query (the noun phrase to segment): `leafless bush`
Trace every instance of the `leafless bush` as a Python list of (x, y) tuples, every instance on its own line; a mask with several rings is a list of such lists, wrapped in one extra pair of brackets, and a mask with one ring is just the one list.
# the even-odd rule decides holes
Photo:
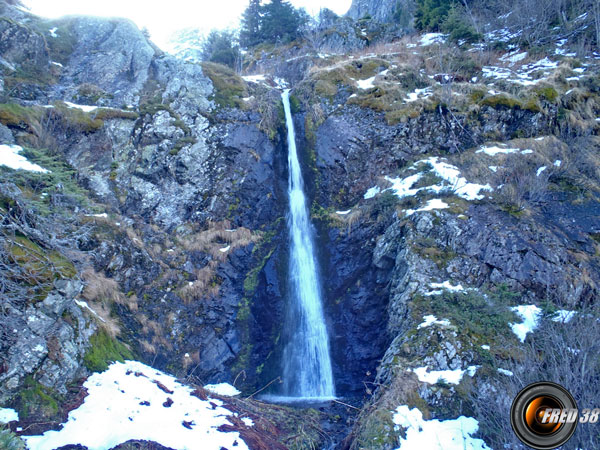
[[(597, 407), (600, 396), (600, 339), (600, 309), (594, 305), (577, 313), (570, 321), (556, 322), (549, 318), (543, 319), (538, 330), (530, 336), (524, 346), (511, 349), (514, 358), (501, 364), (501, 368), (512, 371), (513, 376), (499, 375), (472, 393), (471, 400), (476, 418), (480, 421), (481, 431), (491, 448), (524, 448), (512, 431), (510, 424), (510, 408), (513, 400), (521, 389), (534, 382), (543, 381), (551, 381), (562, 385), (572, 394), (580, 409)], [(561, 448), (566, 449), (584, 449), (600, 448), (600, 434), (597, 433), (596, 424), (580, 424), (571, 440)]]

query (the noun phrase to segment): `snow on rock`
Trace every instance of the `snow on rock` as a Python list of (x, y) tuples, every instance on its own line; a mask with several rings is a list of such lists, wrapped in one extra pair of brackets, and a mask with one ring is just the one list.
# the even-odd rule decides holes
[[(468, 182), (465, 178), (460, 176), (460, 172), (458, 168), (442, 161), (437, 157), (432, 157), (425, 161), (433, 166), (433, 169), (437, 175), (449, 183), (455, 194), (467, 200), (472, 200), (481, 199), (485, 196), (479, 194), (480, 191), (491, 191), (493, 190), (489, 184), (481, 185)], [(439, 190), (443, 190), (442, 186)]]
[(462, 416), (452, 420), (424, 420), (421, 411), (417, 408), (410, 409), (406, 404), (397, 408), (393, 415), (396, 431), (401, 427), (406, 430), (404, 438), (400, 437), (398, 450), (490, 450), (483, 440), (470, 436), (478, 431), (479, 425), (477, 420), (473, 418)]
[(211, 384), (204, 386), (204, 390), (205, 389), (215, 394), (225, 396), (238, 396), (241, 392), (233, 386), (227, 383), (220, 383), (218, 384)]
[(576, 311), (563, 310), (559, 310), (555, 312), (551, 318), (552, 321), (557, 322), (567, 323), (570, 322), (577, 313)]
[(426, 315), (428, 316), (423, 316), (424, 322), (421, 323), (417, 328), (419, 329), (428, 327), (432, 325), (449, 326), (451, 322), (447, 319), (439, 320), (433, 315)]
[(449, 282), (451, 281), (445, 281), (442, 283), (430, 283), (430, 287), (434, 289), (445, 289), (450, 291), (455, 292), (463, 291), (464, 289), (461, 284), (454, 286)]
[(356, 80), (356, 82), (359, 88), (363, 90), (369, 89), (374, 87), (374, 83), (376, 76), (363, 80)]
[(369, 199), (374, 197), (378, 194), (380, 193), (381, 189), (377, 186), (376, 186), (367, 190), (367, 191), (364, 195), (364, 199)]
[(506, 154), (515, 153), (520, 151), (520, 149), (514, 148), (505, 148), (496, 146), (486, 147), (484, 146), (475, 152), (478, 153), (485, 153), (485, 154), (490, 156), (494, 156), (498, 154)]
[(419, 43), (420, 46), (429, 46), (438, 43), (444, 43), (446, 39), (447, 35), (440, 33), (428, 33), (424, 35), (423, 35)]
[(453, 370), (428, 371), (428, 367), (421, 367), (410, 370), (415, 373), (420, 381), (430, 384), (435, 384), (441, 381), (446, 383), (458, 385), (462, 379), (465, 373), (472, 377), (476, 374), (477, 366), (470, 366), (464, 370), (459, 369)]
[(512, 376), (515, 374), (512, 371), (501, 368), (498, 368), (497, 371), (502, 374), (508, 376)]
[(85, 112), (92, 112), (98, 109), (98, 107), (96, 106), (82, 105), (76, 104), (69, 102), (64, 102), (68, 107), (77, 109), (81, 110)]
[(418, 100), (430, 97), (432, 95), (431, 88), (427, 88), (421, 89), (417, 89), (413, 92), (408, 94), (408, 97), (404, 99), (405, 102), (410, 103)]
[(0, 423), (2, 423), (6, 424), (13, 421), (19, 421), (19, 417), (17, 412), (15, 410), (6, 408), (0, 408)]
[(242, 76), (242, 79), (247, 82), (258, 83), (265, 82), (266, 80), (265, 75), (261, 74), (257, 74), (259, 75), (252, 75)]
[(407, 217), (417, 212), (425, 211), (429, 211), (437, 209), (446, 209), (450, 206), (443, 201), (439, 199), (431, 199), (433, 200), (429, 200), (427, 204), (423, 207), (415, 210), (406, 210)]
[(523, 322), (518, 324), (510, 323), (509, 324), (512, 330), (517, 336), (521, 342), (524, 342), (527, 334), (534, 331), (537, 327), (542, 313), (541, 309), (535, 305), (519, 305), (521, 306), (512, 307), (511, 310), (518, 314), (523, 320)]
[(386, 176), (385, 179), (393, 185), (382, 191), (377, 186), (369, 189), (364, 196), (365, 199), (372, 198), (380, 192), (391, 190), (400, 198), (415, 195), (422, 190), (438, 193), (446, 190), (450, 190), (456, 195), (467, 200), (476, 200), (484, 198), (484, 195), (480, 194), (481, 191), (492, 191), (493, 189), (489, 184), (481, 185), (468, 182), (464, 177), (460, 176), (460, 170), (454, 166), (442, 161), (439, 157), (433, 157), (419, 161), (410, 168), (415, 169), (421, 164), (427, 164), (431, 166), (434, 173), (443, 180), (440, 184), (432, 186), (417, 188), (413, 188), (416, 182), (421, 179), (423, 173), (419, 173), (403, 178), (393, 178)]
[(202, 400), (192, 395), (192, 389), (179, 383), (171, 376), (136, 361), (127, 361), (123, 363), (113, 363), (105, 372), (92, 374), (84, 384), (89, 393), (81, 406), (70, 412), (67, 421), (60, 431), (50, 431), (38, 436), (23, 436), (29, 450), (50, 450), (69, 445), (82, 445), (91, 450), (107, 450), (130, 440), (143, 440), (155, 442), (163, 446), (178, 449), (197, 450), (229, 448), (247, 449), (246, 445), (237, 432), (226, 433), (218, 430), (220, 426), (228, 424), (227, 417), (233, 413), (222, 407), (223, 403), (217, 399)]
[(2, 144), (0, 147), (0, 164), (15, 170), (23, 170), (41, 173), (48, 173), (49, 171), (36, 164), (29, 162), (25, 157), (19, 154), (24, 149), (17, 145), (6, 145)]
[(525, 52), (520, 52), (518, 49), (514, 51), (506, 54), (501, 57), (500, 60), (504, 62), (508, 62), (512, 64), (509, 65), (513, 65), (517, 62), (521, 61), (526, 58), (528, 54), (525, 50)]
[(82, 308), (88, 310), (100, 320), (103, 322), (105, 322), (105, 320), (101, 317), (99, 316), (97, 312), (92, 309), (88, 304), (87, 302), (79, 300), (75, 300), (75, 303)]

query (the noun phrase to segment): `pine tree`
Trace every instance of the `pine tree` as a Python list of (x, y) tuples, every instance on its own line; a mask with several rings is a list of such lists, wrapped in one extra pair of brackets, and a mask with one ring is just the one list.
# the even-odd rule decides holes
[(296, 9), (288, 2), (284, 0), (273, 0), (263, 8), (264, 13), (262, 24), (262, 34), (265, 40), (272, 42), (290, 41), (298, 37), (300, 29), (307, 20), (306, 14)]
[(260, 4), (260, 0), (250, 0), (249, 5), (244, 12), (242, 18), (240, 36), (240, 44), (246, 48), (251, 47), (260, 43), (262, 39), (261, 32), (261, 24), (262, 20), (261, 13), (262, 8)]
[(228, 31), (219, 31), (213, 30), (206, 38), (202, 45), (202, 59), (206, 61), (210, 61), (222, 64), (234, 68), (240, 57), (239, 47), (237, 46), (232, 32)]

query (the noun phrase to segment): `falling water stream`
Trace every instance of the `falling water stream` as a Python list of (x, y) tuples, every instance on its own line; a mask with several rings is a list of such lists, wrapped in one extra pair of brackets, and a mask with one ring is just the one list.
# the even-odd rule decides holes
[(290, 249), (289, 272), (291, 302), (286, 327), (287, 341), (284, 348), (283, 359), (283, 395), (291, 400), (295, 398), (299, 400), (324, 400), (334, 398), (335, 394), (327, 330), (323, 310), (321, 290), (314, 251), (314, 234), (307, 207), (302, 175), (296, 147), (295, 134), (289, 99), (289, 90), (285, 90), (282, 95), (288, 134), (288, 158), (289, 170), (288, 183), (289, 205), (288, 227), (290, 236)]

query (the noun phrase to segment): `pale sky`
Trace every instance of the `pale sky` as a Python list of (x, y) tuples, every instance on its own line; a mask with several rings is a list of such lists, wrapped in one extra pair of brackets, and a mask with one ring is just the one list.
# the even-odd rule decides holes
[[(169, 37), (174, 31), (185, 28), (193, 27), (208, 31), (212, 29), (220, 29), (237, 26), (242, 13), (248, 5), (248, 0), (93, 0), (24, 0), (23, 3), (35, 14), (49, 18), (55, 18), (70, 14), (83, 15), (126, 17), (134, 21), (140, 28), (147, 27), (150, 32), (153, 41), (160, 47), (165, 48)], [(306, 8), (309, 13), (316, 14), (321, 7), (326, 7), (341, 15), (346, 13), (350, 6), (352, 0), (290, 0), (294, 6)]]

